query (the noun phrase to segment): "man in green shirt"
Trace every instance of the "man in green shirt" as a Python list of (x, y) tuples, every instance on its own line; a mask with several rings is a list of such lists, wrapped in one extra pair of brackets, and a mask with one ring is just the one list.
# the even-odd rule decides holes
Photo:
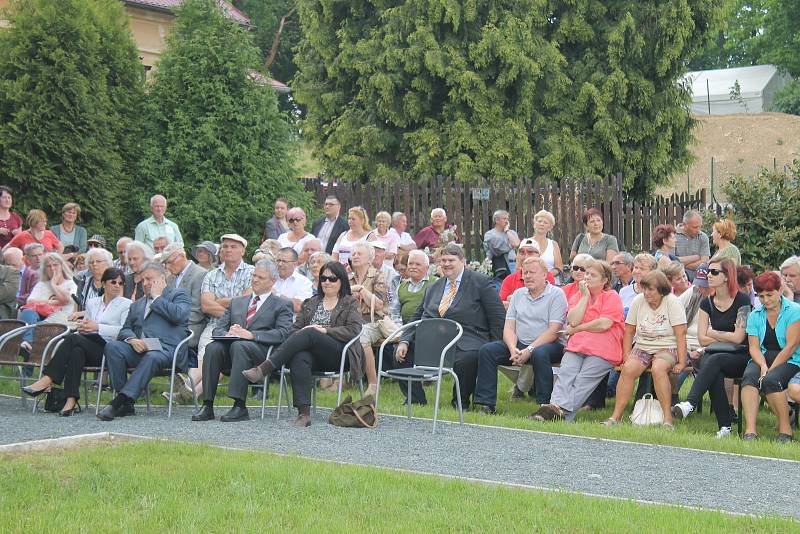
[(409, 252), (406, 276), (400, 283), (397, 290), (397, 297), (393, 299), (390, 305), (390, 316), (397, 325), (407, 323), (422, 300), (426, 289), (437, 279), (433, 276), (429, 276), (429, 258), (425, 253), (419, 250), (413, 250)]
[(165, 217), (165, 213), (167, 208), (167, 201), (165, 197), (161, 195), (154, 195), (150, 200), (150, 207), (152, 216), (140, 222), (135, 229), (135, 240), (144, 243), (153, 248), (155, 240), (160, 237), (166, 237), (169, 243), (183, 243), (182, 235), (177, 224)]

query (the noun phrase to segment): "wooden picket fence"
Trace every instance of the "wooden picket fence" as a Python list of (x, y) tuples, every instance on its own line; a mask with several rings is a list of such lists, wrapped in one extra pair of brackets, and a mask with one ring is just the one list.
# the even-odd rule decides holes
[(333, 193), (341, 200), (343, 215), (350, 206), (362, 206), (372, 220), (378, 211), (401, 211), (407, 214), (411, 234), (428, 225), (431, 209), (440, 207), (446, 210), (450, 222), (456, 225), (462, 237), (467, 257), (475, 260), (482, 256), (482, 236), (493, 227), (492, 216), (498, 208), (510, 212), (510, 225), (522, 238), (533, 235), (533, 215), (544, 208), (554, 214), (556, 222), (552, 237), (559, 243), (565, 260), (576, 235), (583, 230), (582, 213), (585, 208), (596, 207), (603, 213), (605, 232), (615, 235), (624, 249), (630, 251), (650, 250), (652, 228), (661, 223), (677, 224), (688, 209), (701, 209), (706, 206), (706, 190), (701, 190), (692, 195), (684, 194), (667, 197), (657, 197), (646, 203), (631, 202), (624, 198), (621, 174), (616, 174), (600, 179), (563, 179), (557, 182), (544, 179), (495, 180), (482, 179), (467, 183), (447, 177), (440, 177), (424, 182), (406, 180), (371, 183), (337, 182), (329, 183), (321, 179), (305, 179), (305, 188), (313, 193), (320, 207), (326, 194)]

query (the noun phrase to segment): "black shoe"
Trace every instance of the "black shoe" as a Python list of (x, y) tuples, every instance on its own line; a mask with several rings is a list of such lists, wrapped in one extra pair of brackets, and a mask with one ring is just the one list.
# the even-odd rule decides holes
[(793, 435), (784, 433), (779, 433), (777, 436), (776, 441), (780, 443), (786, 443), (794, 441)]
[(47, 389), (37, 390), (39, 391), (33, 390), (30, 386), (26, 386), (22, 388), (22, 390), (25, 394), (31, 397), (37, 397), (47, 392)]
[(97, 414), (97, 418), (104, 421), (110, 421), (114, 420), (118, 416), (117, 412), (112, 405), (108, 405)]
[(125, 403), (116, 411), (116, 417), (132, 416), (136, 415), (135, 409), (133, 404), (129, 404)]
[(496, 414), (496, 411), (495, 406), (491, 405), (482, 405), (479, 411), (484, 414), (492, 415)]
[[(466, 402), (462, 400), (462, 410), (467, 412), (470, 408), (470, 402)], [(451, 402), (451, 406), (456, 410), (458, 410), (456, 399), (452, 399)]]
[(207, 421), (215, 419), (215, 415), (212, 406), (203, 405), (191, 418), (192, 421)]
[(239, 406), (234, 406), (224, 415), (220, 419), (221, 422), (232, 422), (249, 420), (249, 413), (247, 409)]
[(81, 413), (81, 408), (80, 404), (76, 402), (76, 404), (70, 409), (66, 410), (62, 410), (59, 412), (59, 416), (64, 417), (68, 417), (74, 415), (72, 414), (77, 414)]

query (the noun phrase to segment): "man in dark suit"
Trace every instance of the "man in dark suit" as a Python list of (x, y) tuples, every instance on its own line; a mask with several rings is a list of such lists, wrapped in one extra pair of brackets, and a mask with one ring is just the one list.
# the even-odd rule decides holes
[(332, 254), (333, 248), (339, 236), (344, 232), (348, 231), (349, 227), (346, 219), (340, 216), (341, 204), (337, 197), (333, 194), (326, 196), (323, 207), (325, 216), (313, 223), (311, 233), (318, 238), (324, 251), (329, 254)]
[(276, 264), (269, 260), (261, 260), (255, 265), (252, 276), (252, 294), (233, 298), (212, 332), (213, 337), (230, 336), (232, 340), (214, 340), (207, 346), (203, 362), (204, 402), (199, 411), (193, 415), (192, 421), (206, 421), (214, 419), (213, 405), (219, 380), (220, 373), (229, 374), (228, 396), (234, 400), (234, 406), (219, 419), (224, 422), (240, 421), (250, 419), (245, 402), (249, 382), (241, 372), (256, 366), (265, 361), (270, 346), (282, 343), (287, 337), (293, 322), (293, 303), (272, 293), (274, 283), (279, 276)]
[(196, 348), (201, 334), (208, 320), (201, 308), (201, 292), (203, 280), (207, 271), (187, 258), (187, 255), (182, 243), (172, 243), (165, 248), (161, 256), (161, 260), (169, 274), (167, 278), (167, 287), (172, 289), (176, 288), (183, 289), (189, 295), (192, 304), (188, 324), (188, 328), (193, 332), (193, 337), (189, 344), (189, 348)]
[[(463, 327), (463, 335), (455, 345), (454, 370), (459, 379), (462, 402), (467, 409), (476, 384), (479, 348), (490, 341), (502, 339), (505, 316), (505, 309), (488, 276), (466, 269), (463, 249), (458, 244), (449, 244), (442, 249), (440, 263), (444, 276), (428, 287), (421, 303), (412, 316), (411, 321), (429, 318), (446, 318), (457, 322)], [(413, 366), (413, 351), (407, 350), (413, 345), (414, 333), (410, 332), (402, 337), (395, 353), (399, 368)], [(426, 398), (419, 382), (412, 384), (411, 402), (425, 404)], [(406, 395), (405, 384), (401, 382), (400, 386)], [(452, 402), (455, 406), (455, 385)]]
[[(111, 385), (118, 395), (96, 416), (102, 420), (109, 421), (117, 417), (135, 414), (134, 403), (148, 383), (157, 372), (171, 365), (174, 350), (185, 336), (191, 309), (191, 299), (183, 289), (170, 289), (166, 287), (166, 272), (160, 263), (146, 263), (140, 271), (143, 283), (144, 295), (133, 304), (126, 320), (115, 341), (108, 342), (103, 349), (107, 360)], [(182, 351), (178, 356), (177, 367), (183, 369), (187, 367), (187, 351)], [(157, 339), (161, 346), (160, 350), (148, 350), (148, 340)], [(131, 376), (127, 377), (128, 367), (136, 368)]]

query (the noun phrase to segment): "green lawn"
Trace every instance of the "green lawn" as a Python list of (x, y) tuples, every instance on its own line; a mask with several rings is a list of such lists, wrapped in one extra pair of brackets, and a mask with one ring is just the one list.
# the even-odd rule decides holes
[[(734, 435), (718, 440), (714, 435), (717, 429), (715, 417), (709, 413), (710, 402), (705, 398), (703, 413), (693, 415), (685, 421), (676, 421), (676, 431), (670, 431), (657, 427), (638, 427), (628, 424), (608, 428), (598, 423), (609, 417), (613, 408), (613, 399), (608, 399), (606, 409), (580, 414), (576, 423), (556, 422), (535, 422), (527, 419), (538, 407), (531, 398), (521, 401), (510, 401), (511, 382), (501, 373), (499, 377), (497, 415), (491, 416), (475, 412), (465, 412), (465, 422), (600, 438), (616, 439), (642, 443), (658, 444), (794, 460), (800, 461), (800, 443), (778, 444), (772, 440), (776, 435), (776, 420), (767, 407), (763, 407), (759, 415), (758, 428), (761, 439), (755, 442), (744, 442)], [(405, 415), (406, 409), (397, 385), (383, 381), (379, 409), (381, 413)], [(452, 385), (448, 380), (442, 387), (442, 404), (439, 418), (455, 421), (459, 415), (450, 405)], [(430, 387), (425, 389), (429, 402), (426, 407), (414, 406), (414, 417), (432, 418), (435, 389)], [(158, 378), (154, 380), (152, 402), (157, 405), (166, 404), (159, 394), (168, 388), (165, 378)], [(318, 404), (324, 407), (335, 407), (337, 394), (318, 390)], [(217, 416), (222, 415), (231, 402), (221, 389), (217, 397)], [(17, 384), (1, 381), (0, 392), (18, 394)], [(277, 404), (277, 382), (270, 387), (268, 404)], [(691, 378), (682, 388), (682, 399), (690, 389)], [(178, 412), (177, 417), (189, 417), (185, 409)], [(111, 397), (104, 392), (102, 402), (107, 402)], [(632, 403), (626, 412), (626, 417), (630, 414)], [(358, 390), (350, 392), (358, 398)], [(250, 405), (255, 407), (256, 401), (250, 400)], [(268, 416), (274, 415), (274, 411), (269, 409)], [(251, 412), (251, 416), (258, 415), (259, 411)], [(91, 403), (96, 399), (92, 394)]]
[(221, 450), (209, 446), (158, 442), (144, 442), (60, 452), (0, 457), (0, 513), (4, 532), (256, 532), (316, 531), (325, 532), (377, 531), (382, 532), (595, 532), (786, 532), (798, 529), (798, 524), (788, 519), (769, 517), (734, 517), (722, 513), (588, 497), (572, 493), (530, 491), (359, 466), (348, 466), (255, 452)]

